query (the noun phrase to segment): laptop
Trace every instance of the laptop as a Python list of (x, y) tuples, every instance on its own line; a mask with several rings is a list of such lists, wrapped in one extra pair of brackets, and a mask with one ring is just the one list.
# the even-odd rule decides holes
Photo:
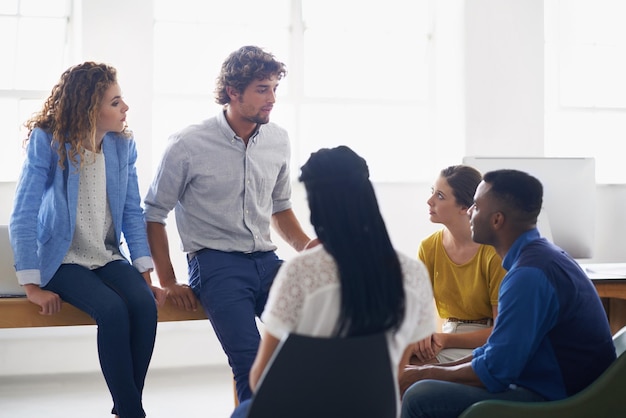
[(8, 225), (0, 225), (0, 297), (7, 297), (24, 296), (25, 294), (24, 290), (18, 283), (17, 277), (15, 272), (13, 254), (9, 239)]

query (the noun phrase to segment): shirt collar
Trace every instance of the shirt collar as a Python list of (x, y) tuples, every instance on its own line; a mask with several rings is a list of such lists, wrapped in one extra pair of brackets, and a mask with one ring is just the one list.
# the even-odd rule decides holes
[(261, 129), (263, 125), (261, 124), (257, 124), (256, 130), (254, 131), (249, 140), (251, 142), (257, 143), (256, 142), (257, 140), (261, 131)]
[(508, 271), (512, 266), (519, 256), (524, 247), (529, 243), (540, 238), (539, 232), (537, 228), (530, 229), (532, 230), (527, 231), (522, 234), (516, 239), (511, 247), (507, 252), (503, 260), (502, 264), (504, 268)]
[[(226, 137), (231, 141), (240, 139), (231, 127), (228, 122), (225, 115), (226, 109), (223, 107), (222, 111), (218, 112), (217, 117), (218, 124), (220, 128)], [(263, 126), (262, 124), (257, 124), (257, 128), (250, 137), (249, 142), (256, 142)]]

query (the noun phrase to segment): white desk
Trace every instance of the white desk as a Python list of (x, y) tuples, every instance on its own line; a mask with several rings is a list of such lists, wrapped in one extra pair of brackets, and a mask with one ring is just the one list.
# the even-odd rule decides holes
[(626, 299), (626, 263), (610, 263), (588, 264), (581, 263), (581, 266), (591, 280), (596, 288), (600, 297), (609, 298)]
[(615, 279), (617, 280), (622, 279), (626, 280), (626, 263), (578, 263), (592, 280), (596, 279), (607, 280)]

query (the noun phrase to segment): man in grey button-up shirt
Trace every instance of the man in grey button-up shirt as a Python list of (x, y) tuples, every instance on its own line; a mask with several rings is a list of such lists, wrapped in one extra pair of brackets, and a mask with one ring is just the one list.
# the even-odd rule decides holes
[[(289, 139), (286, 131), (269, 120), (279, 82), (286, 73), (285, 66), (270, 54), (254, 46), (246, 46), (232, 53), (223, 64), (216, 88), (216, 101), (224, 106), (224, 111), (200, 124), (190, 126), (172, 135), (158, 170), (145, 199), (145, 209), (149, 242), (155, 266), (161, 285), (175, 304), (183, 309), (196, 309), (198, 299), (212, 324), (232, 367), (240, 402), (252, 396), (247, 378), (260, 341), (255, 319), (262, 313), (270, 286), (281, 263), (274, 251), (276, 247), (270, 240), (270, 223), (285, 241), (298, 251), (317, 244), (304, 233), (291, 208), (289, 163), (290, 159)], [(189, 262), (189, 286), (177, 282), (169, 255), (165, 219), (174, 209), (179, 234)]]

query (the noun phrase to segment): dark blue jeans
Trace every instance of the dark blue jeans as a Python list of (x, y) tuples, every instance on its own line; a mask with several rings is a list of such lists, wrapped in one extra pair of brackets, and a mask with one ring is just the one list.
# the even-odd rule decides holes
[(231, 418), (246, 418), (248, 415), (250, 407), (252, 402), (252, 398), (249, 398), (243, 402), (238, 405), (233, 412), (231, 416)]
[(157, 316), (156, 303), (152, 292), (140, 273), (125, 260), (118, 260), (93, 270), (74, 264), (63, 264), (43, 289), (55, 292), (65, 301), (73, 305), (90, 315), (97, 324), (97, 342), (100, 365), (114, 403), (112, 412), (123, 418), (144, 418), (145, 414), (142, 404), (142, 393), (145, 379), (155, 343)]
[(457, 418), (466, 408), (479, 401), (493, 399), (530, 402), (546, 401), (543, 397), (531, 391), (521, 388), (510, 389), (500, 393), (492, 393), (483, 388), (457, 383), (434, 380), (423, 380), (415, 383), (407, 389), (402, 399), (401, 418)]
[(198, 252), (189, 261), (189, 284), (200, 301), (227, 356), (235, 378), (238, 400), (243, 401), (253, 396), (249, 385), (249, 373), (258, 349), (260, 338), (255, 318), (263, 312), (271, 284), (282, 262), (274, 252), (239, 253), (205, 249)]

